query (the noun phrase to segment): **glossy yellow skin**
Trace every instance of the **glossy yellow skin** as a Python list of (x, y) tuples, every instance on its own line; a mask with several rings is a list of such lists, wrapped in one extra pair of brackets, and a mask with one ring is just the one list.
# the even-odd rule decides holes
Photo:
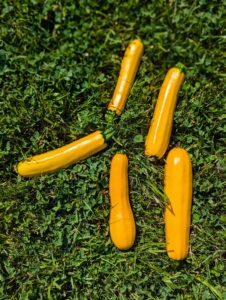
[(157, 101), (153, 117), (151, 123), (147, 138), (145, 144), (145, 155), (153, 157), (160, 159), (164, 155), (169, 143), (170, 138), (172, 129), (173, 119), (176, 104), (179, 90), (181, 86), (184, 79), (184, 73), (181, 73), (180, 69), (175, 67), (170, 69), (167, 74), (161, 87)]
[(168, 256), (175, 260), (182, 260), (188, 255), (189, 245), (191, 211), (192, 197), (192, 167), (189, 155), (184, 149), (178, 147), (171, 150), (167, 156), (165, 168), (164, 190), (170, 201), (170, 205), (166, 205), (164, 219), (165, 217), (166, 248)]
[(31, 177), (37, 175), (51, 173), (57, 170), (62, 168), (66, 168), (76, 162), (87, 158), (94, 154), (103, 149), (107, 146), (102, 135), (100, 131), (96, 131), (96, 132), (62, 147), (42, 154), (31, 157), (19, 163), (17, 167), (17, 171), (19, 175), (27, 177)]
[(116, 154), (113, 158), (110, 171), (110, 184), (109, 182), (111, 208), (110, 213), (110, 232), (111, 238), (115, 246), (121, 250), (126, 250), (130, 248), (133, 244), (135, 240), (136, 233), (136, 229), (135, 222), (132, 210), (130, 204), (129, 199), (128, 176), (128, 160), (126, 155), (122, 154)]
[(108, 110), (115, 111), (117, 115), (120, 115), (122, 112), (126, 103), (130, 90), (132, 86), (139, 66), (141, 59), (143, 53), (144, 47), (141, 41), (137, 40), (133, 40), (129, 45), (126, 50), (122, 61), (120, 73), (118, 79), (114, 93), (108, 107)]

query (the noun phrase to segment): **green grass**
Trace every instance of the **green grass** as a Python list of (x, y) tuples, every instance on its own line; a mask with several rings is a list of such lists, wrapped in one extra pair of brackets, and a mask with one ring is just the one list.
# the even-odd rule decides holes
[[(96, 0), (78, 1), (2, 0), (0, 6), (0, 179), (0, 288), (1, 300), (74, 299), (198, 299), (226, 299), (226, 155), (226, 71), (225, 67), (226, 11), (226, 1), (140, 1)], [(163, 169), (165, 157), (157, 164), (152, 164), (144, 155), (144, 144), (160, 87), (167, 71), (179, 61), (187, 66), (186, 78), (179, 95), (169, 149), (175, 145), (183, 146), (191, 155), (194, 177), (194, 186), (190, 243), (190, 253), (186, 260), (180, 263), (173, 262), (166, 256), (163, 215), (164, 210), (163, 185)], [(146, 47), (139, 70), (124, 111), (115, 123), (116, 135), (107, 149), (86, 160), (53, 174), (27, 179), (19, 177), (14, 170), (14, 165), (26, 157), (56, 148), (106, 126), (104, 115), (114, 90), (124, 52), (129, 42), (135, 38), (140, 38)], [(130, 198), (137, 225), (137, 237), (134, 246), (126, 252), (116, 250), (109, 237), (109, 205), (108, 184), (110, 163), (114, 153), (122, 150), (126, 151), (129, 161)]]

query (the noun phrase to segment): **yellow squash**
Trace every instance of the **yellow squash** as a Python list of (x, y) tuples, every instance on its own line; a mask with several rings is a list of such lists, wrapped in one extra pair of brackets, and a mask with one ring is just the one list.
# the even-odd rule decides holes
[(121, 250), (126, 250), (130, 248), (133, 244), (135, 240), (136, 233), (136, 229), (135, 222), (132, 210), (130, 204), (129, 199), (128, 176), (128, 160), (126, 155), (122, 154), (117, 154), (113, 157), (110, 172), (110, 184), (109, 182), (111, 208), (110, 213), (110, 232), (111, 238), (115, 246)]
[(17, 171), (19, 175), (27, 177), (31, 177), (37, 175), (51, 173), (59, 169), (66, 168), (78, 161), (85, 159), (107, 147), (106, 141), (112, 136), (113, 132), (110, 128), (104, 132), (97, 131), (89, 135), (57, 149), (38, 155), (28, 158), (20, 162), (17, 167)]
[(151, 123), (147, 138), (145, 144), (145, 155), (150, 156), (152, 160), (156, 158), (159, 159), (164, 155), (169, 143), (170, 138), (172, 129), (173, 120), (174, 112), (176, 104), (179, 91), (185, 76), (183, 72), (184, 66), (179, 62), (175, 67), (170, 69), (167, 74), (161, 87), (158, 97), (153, 117)]
[(167, 156), (165, 168), (164, 190), (170, 202), (171, 203), (166, 205), (164, 219), (165, 217), (166, 248), (168, 256), (175, 260), (182, 260), (188, 255), (189, 245), (191, 211), (192, 197), (192, 165), (188, 153), (183, 149), (178, 147), (172, 149)]
[(130, 90), (132, 86), (139, 66), (141, 59), (143, 53), (144, 47), (141, 41), (137, 40), (133, 40), (129, 45), (126, 50), (122, 61), (120, 73), (118, 79), (114, 93), (112, 98), (108, 106), (108, 110), (113, 111), (119, 116), (122, 112), (126, 103)]

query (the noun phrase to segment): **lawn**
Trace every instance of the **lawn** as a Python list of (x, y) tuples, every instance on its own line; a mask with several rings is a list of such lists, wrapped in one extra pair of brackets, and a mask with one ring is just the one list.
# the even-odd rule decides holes
[[(177, 299), (195, 300), (208, 299), (226, 299), (226, 78), (226, 1), (206, 0), (193, 1), (83, 0), (46, 1), (36, 0), (2, 0), (0, 4), (0, 177), (0, 300), (93, 299)], [(165, 198), (163, 194), (164, 167), (166, 155), (155, 164), (144, 155), (144, 145), (160, 88), (167, 71), (178, 62), (186, 65), (185, 80), (180, 91), (174, 117), (173, 129), (168, 150), (178, 145), (187, 150), (191, 158), (193, 169), (193, 194), (192, 217), (189, 254), (186, 260), (178, 262), (169, 259), (165, 251), (164, 214)], [(144, 45), (144, 52), (136, 78), (123, 113), (111, 124), (116, 133), (106, 149), (85, 160), (51, 174), (29, 178), (20, 177), (15, 170), (16, 163), (30, 156), (57, 148), (107, 126), (105, 115), (115, 87), (125, 49), (133, 39), (140, 39)], [(134, 246), (126, 251), (120, 251), (112, 243), (109, 234), (109, 212), (110, 208), (108, 182), (111, 159), (119, 151), (125, 151), (129, 160), (130, 200), (137, 226), (137, 234)]]

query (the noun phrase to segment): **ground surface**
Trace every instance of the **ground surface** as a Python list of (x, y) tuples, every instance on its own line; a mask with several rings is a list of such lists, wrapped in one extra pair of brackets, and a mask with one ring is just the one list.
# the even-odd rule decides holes
[[(226, 199), (226, 96), (225, 44), (226, 40), (226, 1), (106, 1), (37, 1), (3, 0), (0, 5), (0, 179), (0, 288), (1, 300), (12, 299), (140, 299), (226, 299), (226, 265), (225, 261), (226, 227), (225, 203)], [(164, 222), (163, 171), (165, 156), (158, 164), (152, 164), (144, 155), (144, 144), (160, 87), (168, 69), (180, 61), (187, 66), (185, 81), (180, 92), (174, 118), (174, 124), (169, 149), (176, 145), (184, 147), (191, 155), (194, 177), (194, 187), (190, 244), (190, 253), (185, 262), (177, 263), (170, 261), (165, 252)], [(115, 123), (116, 134), (106, 150), (69, 168), (52, 174), (29, 179), (22, 178), (13, 170), (17, 162), (29, 156), (56, 148), (106, 126), (104, 116), (115, 87), (125, 49), (129, 42), (136, 38), (141, 39), (145, 47), (144, 55), (124, 112)], [(117, 250), (109, 238), (109, 206), (108, 183), (110, 162), (114, 154), (122, 150), (126, 151), (129, 161), (130, 198), (137, 225), (137, 237), (133, 248), (125, 252)]]

